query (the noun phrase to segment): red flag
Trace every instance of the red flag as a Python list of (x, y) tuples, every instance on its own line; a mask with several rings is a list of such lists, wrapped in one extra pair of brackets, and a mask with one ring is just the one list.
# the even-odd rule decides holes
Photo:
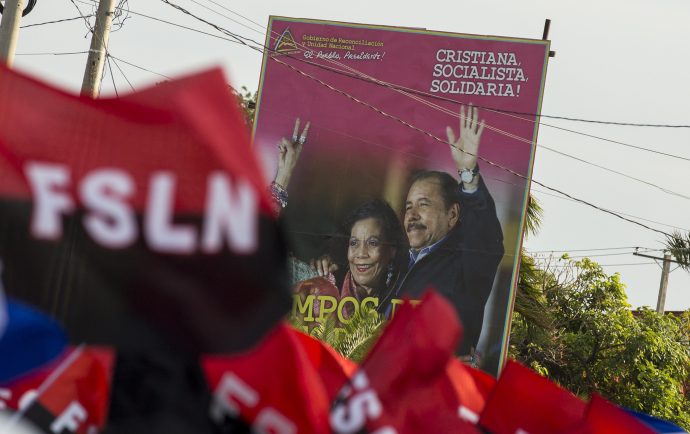
[(636, 418), (630, 414), (596, 394), (593, 394), (586, 411), (585, 420), (576, 427), (566, 431), (565, 434), (654, 434), (656, 431), (647, 426)]
[(323, 342), (297, 330), (289, 329), (297, 339), (309, 361), (319, 374), (327, 393), (329, 403), (334, 400), (338, 392), (343, 386), (353, 375), (357, 367), (356, 363), (340, 355), (332, 348)]
[(400, 307), (382, 335), (354, 376), (351, 384), (342, 389), (331, 411), (330, 419), (333, 432), (341, 434), (362, 432), (377, 433), (408, 433), (431, 432), (477, 433), (477, 429), (460, 417), (458, 393), (448, 371), (458, 368), (449, 365), (461, 334), (461, 328), (453, 307), (442, 297), (430, 290), (416, 308), (407, 303)]
[(114, 354), (106, 348), (78, 347), (68, 353), (58, 361), (26, 377), (17, 380), (1, 388), (7, 398), (6, 403), (7, 407), (14, 410), (20, 410), (21, 419), (29, 421), (45, 432), (66, 432), (83, 434), (97, 432), (104, 428), (107, 418)]
[(488, 374), (475, 368), (462, 363), (458, 359), (452, 358), (449, 362), (446, 368), (446, 372), (456, 394), (458, 405), (458, 416), (462, 419), (473, 424), (477, 423), (491, 392), (496, 384), (496, 380)]
[[(214, 395), (211, 414), (216, 422), (220, 423), (226, 418), (240, 418), (258, 431), (280, 434), (308, 432), (313, 433), (328, 433), (329, 393), (320, 375), (326, 368), (324, 364), (318, 364), (321, 369), (317, 369), (314, 358), (310, 356), (303, 346), (304, 339), (288, 325), (282, 324), (277, 327), (255, 348), (243, 354), (235, 356), (203, 356), (202, 366)], [(333, 359), (326, 361), (331, 367), (339, 364)], [(335, 375), (332, 370), (328, 375)]]
[(549, 434), (561, 432), (582, 421), (585, 413), (586, 404), (582, 400), (543, 377), (513, 361), (509, 361), (503, 371), (486, 404), (484, 411), (481, 415), (479, 424), (495, 434), (514, 434), (518, 432), (525, 432), (531, 434)]

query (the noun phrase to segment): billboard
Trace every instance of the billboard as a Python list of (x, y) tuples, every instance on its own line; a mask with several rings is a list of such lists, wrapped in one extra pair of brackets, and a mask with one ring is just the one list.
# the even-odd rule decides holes
[(308, 322), (319, 322), (331, 315), (344, 324), (358, 311), (376, 311), (390, 318), (404, 298), (420, 299), (426, 287), (433, 286), (454, 304), (464, 326), (464, 338), (457, 354), (470, 358), (488, 372), (498, 372), (505, 356), (538, 124), (536, 120), (540, 109), (549, 50), (549, 41), (446, 33), (410, 28), (401, 28), (278, 17), (270, 17), (254, 129), (254, 143), (281, 214), (292, 246), (293, 312)]

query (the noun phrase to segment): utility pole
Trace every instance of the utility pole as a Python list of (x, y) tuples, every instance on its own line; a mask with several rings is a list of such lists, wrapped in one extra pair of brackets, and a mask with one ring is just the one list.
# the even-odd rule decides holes
[(664, 253), (664, 257), (662, 258), (657, 257), (640, 253), (636, 250), (632, 255), (650, 258), (657, 260), (663, 260), (662, 272), (659, 291), (656, 312), (663, 315), (665, 308), (665, 303), (668, 283), (668, 279), (670, 272), (670, 266), (671, 262), (680, 264), (680, 262), (673, 260), (671, 252), (665, 251)]
[(659, 292), (657, 304), (657, 313), (662, 314), (664, 313), (666, 296), (668, 283), (669, 271), (670, 273), (671, 253), (666, 251), (664, 254), (664, 261), (662, 269), (662, 273)]
[(81, 95), (93, 98), (97, 98), (99, 94), (100, 83), (106, 58), (108, 41), (111, 28), (115, 4), (115, 0), (100, 0), (96, 16), (96, 22), (92, 34), (91, 44), (81, 90)]
[(0, 24), (0, 60), (11, 68), (13, 61), (18, 39), (20, 23), (24, 6), (24, 0), (6, 0)]

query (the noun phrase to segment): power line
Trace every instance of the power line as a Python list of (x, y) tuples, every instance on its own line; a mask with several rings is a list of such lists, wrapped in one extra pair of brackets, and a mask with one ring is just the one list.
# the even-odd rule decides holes
[[(238, 43), (236, 40), (227, 38), (207, 32), (190, 27), (189, 27), (176, 23), (148, 15), (132, 11), (133, 10), (129, 9), (129, 13), (133, 15), (138, 16), (173, 26), (211, 37), (223, 40), (234, 43)], [(79, 2), (79, 3), (92, 5), (88, 3), (82, 0), (75, 0)]]
[(223, 28), (213, 23), (193, 14), (184, 8), (178, 5), (167, 0), (160, 0), (164, 3), (204, 23), (227, 35), (234, 39), (239, 43), (263, 54), (264, 50), (250, 45), (246, 42), (247, 40), (257, 45), (266, 49), (263, 45), (249, 38), (244, 37), (240, 35)]
[(163, 77), (167, 79), (172, 80), (172, 78), (168, 76), (151, 70), (143, 67), (124, 60), (120, 58), (111, 55), (112, 58), (128, 65), (139, 69), (159, 76)]
[(238, 21), (233, 18), (227, 16), (207, 6), (202, 5), (202, 4), (195, 0), (188, 0), (200, 6), (201, 7), (206, 9), (233, 22), (252, 31), (259, 33), (263, 33)]
[(110, 56), (112, 59), (113, 65), (114, 63), (116, 67), (120, 72), (130, 87), (133, 92), (135, 90), (131, 83), (118, 64), (114, 57)]
[(544, 145), (537, 144), (538, 147), (545, 149), (560, 155), (603, 170), (641, 183), (658, 189), (667, 194), (690, 200), (690, 197), (674, 191), (665, 188), (653, 183), (632, 176), (616, 170), (614, 170), (598, 164), (563, 152)]
[[(540, 122), (540, 126), (541, 125), (552, 128), (587, 137), (631, 148), (652, 153), (686, 161), (690, 161), (690, 158), (678, 155), (668, 153), (647, 148), (623, 142), (590, 134), (566, 128)], [(526, 121), (530, 121), (529, 119), (525, 119)]]
[(590, 258), (599, 257), (617, 256), (628, 255), (632, 255), (634, 251), (629, 251), (629, 252), (607, 253), (602, 254), (586, 255), (572, 255), (574, 256), (568, 255), (567, 258), (570, 259)]
[(93, 27), (91, 26), (89, 21), (87, 17), (83, 14), (81, 10), (75, 2), (75, 0), (69, 0), (77, 10), (79, 14), (83, 20), (86, 26), (90, 33), (93, 33)]
[[(84, 18), (81, 16), (78, 17), (75, 17), (57, 20), (38, 23), (25, 25), (19, 27), (22, 29), (52, 24), (65, 22), (77, 20)], [(88, 18), (93, 16), (95, 15), (87, 15), (86, 18)]]
[(213, 0), (206, 0), (237, 16), (244, 19), (249, 22), (256, 25), (257, 26), (261, 29), (260, 33), (263, 34), (265, 30), (267, 30), (265, 26), (247, 17), (220, 4)]
[(664, 249), (657, 249), (645, 248), (637, 246), (628, 246), (624, 247), (609, 247), (603, 248), (581, 249), (569, 249), (551, 250), (547, 250), (527, 251), (531, 254), (540, 253), (554, 253), (561, 252), (565, 253), (572, 252), (578, 252), (601, 251), (621, 250), (640, 249), (644, 249), (644, 251), (658, 251)]
[(119, 97), (118, 91), (115, 83), (114, 76), (113, 72), (112, 71), (110, 56), (106, 56), (107, 63), (108, 65), (108, 69), (109, 69), (112, 82), (116, 97)]
[[(690, 231), (690, 230), (658, 221), (648, 219), (616, 210), (609, 210), (618, 214), (644, 221), (651, 223), (653, 223), (667, 227), (682, 231)], [(535, 192), (553, 197), (564, 200), (566, 200), (577, 203), (577, 201), (562, 196), (539, 190), (532, 188), (531, 187), (530, 192)]]
[[(597, 263), (598, 266), (603, 267), (612, 267), (633, 266), (656, 265), (658, 264), (655, 262), (642, 262), (638, 263), (621, 263), (601, 264)], [(547, 266), (546, 269), (548, 272), (548, 269), (562, 269), (571, 268), (571, 265), (554, 265), (550, 266)]]
[(78, 51), (76, 52), (47, 52), (25, 53), (17, 53), (14, 55), (21, 56), (32, 56), (51, 55), (58, 56), (67, 55), (84, 54), (89, 52), (87, 51)]

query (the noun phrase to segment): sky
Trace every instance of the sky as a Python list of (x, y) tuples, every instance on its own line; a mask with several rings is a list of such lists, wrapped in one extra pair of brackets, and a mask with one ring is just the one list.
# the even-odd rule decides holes
[[(540, 39), (546, 18), (551, 19), (551, 48), (557, 55), (549, 61), (542, 110), (544, 115), (617, 122), (690, 126), (690, 88), (688, 84), (690, 27), (690, 2), (683, 0), (617, 0), (572, 2), (489, 0), (480, 2), (429, 0), (417, 2), (351, 0), (347, 2), (293, 1), (231, 2), (227, 0), (169, 0), (212, 23), (262, 43), (269, 15), (424, 28), (429, 30)], [(532, 179), (665, 232), (690, 230), (690, 128), (658, 128), (607, 125), (542, 118)], [(144, 88), (166, 79), (217, 66), (223, 67), (232, 86), (257, 90), (261, 68), (261, 54), (229, 40), (214, 28), (188, 16), (159, 0), (128, 0), (129, 15), (120, 28), (110, 35), (109, 52), (117, 61), (103, 76), (102, 96)], [(587, 256), (603, 265), (608, 274), (619, 273), (632, 306), (656, 306), (662, 266), (652, 259), (631, 255), (634, 247), (657, 250), (646, 253), (662, 257), (664, 236), (573, 201), (533, 184), (532, 192), (544, 209), (543, 225), (537, 234), (525, 240), (525, 248), (541, 258), (568, 252), (573, 256)], [(18, 69), (76, 94), (81, 86), (90, 38), (85, 22), (81, 19), (21, 28), (14, 66)], [(94, 2), (82, 0), (39, 0), (34, 10), (22, 20), (22, 26), (78, 17), (77, 5), (84, 16), (95, 13)], [(690, 309), (690, 274), (672, 264), (665, 309), (681, 310)], [(612, 141), (678, 156), (670, 157), (617, 144)], [(569, 154), (585, 162), (557, 154), (554, 150)], [(608, 141), (588, 137), (582, 134), (604, 138)], [(179, 26), (200, 30), (203, 34)]]

